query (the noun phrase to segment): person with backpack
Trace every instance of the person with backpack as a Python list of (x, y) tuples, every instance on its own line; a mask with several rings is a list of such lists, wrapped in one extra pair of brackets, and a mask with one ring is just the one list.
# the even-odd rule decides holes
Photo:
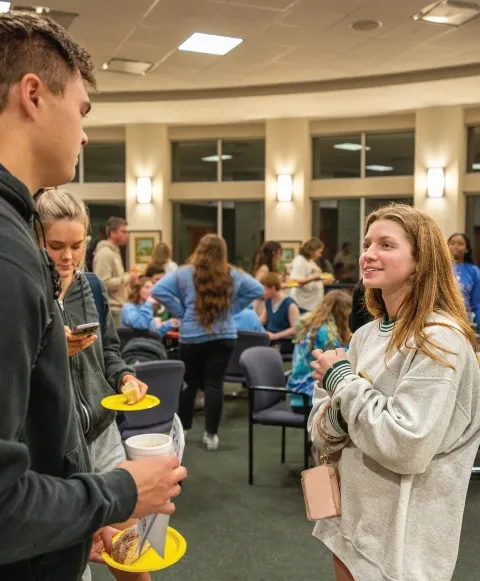
[[(34, 198), (37, 211), (43, 226), (40, 238), (60, 277), (61, 291), (58, 301), (65, 327), (73, 389), (84, 435), (88, 446), (93, 471), (100, 472), (112, 470), (126, 458), (120, 434), (115, 421), (115, 412), (108, 410), (100, 404), (104, 397), (120, 392), (121, 387), (128, 381), (136, 381), (143, 397), (148, 389), (146, 384), (136, 379), (134, 369), (123, 362), (119, 352), (119, 340), (111, 314), (105, 285), (92, 274), (84, 275), (80, 269), (84, 264), (89, 218), (85, 204), (69, 192), (49, 189), (39, 192)], [(76, 326), (97, 321), (101, 322), (101, 332), (89, 335), (73, 335), (71, 329)], [(149, 575), (134, 577), (118, 573), (118, 579), (141, 581), (151, 580)], [(95, 303), (99, 301), (98, 290), (103, 304), (98, 308)], [(112, 570), (116, 577), (117, 572)]]

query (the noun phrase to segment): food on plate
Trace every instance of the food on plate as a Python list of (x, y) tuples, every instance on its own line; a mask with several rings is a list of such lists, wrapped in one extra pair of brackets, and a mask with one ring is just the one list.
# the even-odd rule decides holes
[(136, 524), (126, 529), (125, 529), (113, 543), (112, 550), (112, 558), (118, 563), (126, 565), (131, 565), (141, 557), (150, 547), (149, 541), (145, 541), (141, 554), (139, 554), (139, 539)]
[(132, 405), (136, 403), (140, 400), (141, 396), (140, 390), (137, 382), (133, 381), (128, 381), (122, 386), (121, 391), (126, 397), (127, 399), (126, 403), (129, 405)]

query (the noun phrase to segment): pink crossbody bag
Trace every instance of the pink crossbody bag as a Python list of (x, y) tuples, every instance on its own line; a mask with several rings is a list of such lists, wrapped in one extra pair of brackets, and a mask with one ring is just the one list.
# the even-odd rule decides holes
[(330, 402), (324, 406), (319, 415), (317, 422), (317, 429), (319, 433), (325, 441), (325, 452), (321, 454), (321, 464), (313, 468), (303, 471), (301, 474), (302, 485), (308, 521), (314, 521), (339, 516), (341, 515), (340, 483), (339, 476), (337, 469), (334, 465), (330, 463), (330, 457), (328, 453), (328, 441), (335, 442), (342, 440), (344, 437), (336, 438), (328, 436), (321, 428), (321, 421), (330, 404)]

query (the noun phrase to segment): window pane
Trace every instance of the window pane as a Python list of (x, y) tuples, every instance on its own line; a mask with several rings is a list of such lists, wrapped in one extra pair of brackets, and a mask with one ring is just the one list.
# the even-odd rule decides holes
[(480, 127), (468, 127), (467, 158), (467, 172), (480, 172)]
[[(474, 261), (478, 266), (480, 262), (480, 195), (472, 195), (466, 196), (466, 232), (472, 244)], [(449, 236), (455, 232), (451, 232), (447, 234)]]
[(76, 166), (75, 171), (75, 175), (73, 179), (72, 178), (72, 182), (77, 183), (79, 182), (79, 174), (80, 160), (79, 161)]
[(358, 262), (360, 251), (360, 199), (330, 199), (313, 201), (312, 214), (312, 228), (313, 236), (319, 237), (325, 244), (323, 256), (334, 266), (336, 256), (346, 242), (351, 244), (351, 255), (355, 263), (354, 270), (344, 277), (345, 282), (354, 281), (358, 278)]
[(251, 272), (252, 260), (254, 254), (264, 241), (264, 203), (259, 201), (245, 202), (240, 202), (222, 201), (222, 232), (227, 244), (229, 262), (241, 268), (247, 272)]
[(205, 234), (212, 233), (217, 233), (217, 202), (194, 202), (190, 203), (173, 203), (173, 259), (180, 264), (184, 263), (192, 253), (200, 240)]
[(413, 206), (413, 198), (405, 197), (401, 197), (397, 198), (365, 198), (365, 218), (372, 212), (383, 206), (387, 205), (391, 203), (405, 204)]
[(93, 142), (84, 147), (83, 153), (84, 161), (84, 183), (125, 183), (125, 143), (105, 143)]
[(357, 135), (346, 135), (314, 137), (312, 141), (313, 166), (312, 173), (314, 179), (345, 178), (359, 178), (361, 175), (360, 171), (361, 167), (361, 137), (358, 133)]
[(380, 134), (366, 135), (366, 177), (391, 176), (409, 176), (414, 174), (415, 137), (414, 132), (402, 132), (404, 133)]
[(255, 140), (238, 140), (234, 141), (226, 140), (222, 141), (222, 181), (263, 181), (265, 178), (265, 140), (261, 139)]
[(217, 140), (211, 141), (202, 141), (172, 142), (172, 182), (202, 182), (217, 181), (217, 167), (218, 163), (217, 146)]

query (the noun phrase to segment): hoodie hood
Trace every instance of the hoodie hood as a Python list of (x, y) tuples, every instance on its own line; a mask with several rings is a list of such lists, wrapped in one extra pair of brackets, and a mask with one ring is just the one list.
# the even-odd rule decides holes
[(116, 253), (120, 253), (120, 251), (118, 247), (108, 240), (102, 240), (97, 244), (96, 248), (96, 252), (103, 249), (108, 249)]
[(34, 212), (33, 198), (25, 184), (12, 175), (4, 166), (0, 165), (0, 179), (2, 186), (0, 189), (0, 197), (4, 199), (23, 217), (25, 221), (30, 222)]

